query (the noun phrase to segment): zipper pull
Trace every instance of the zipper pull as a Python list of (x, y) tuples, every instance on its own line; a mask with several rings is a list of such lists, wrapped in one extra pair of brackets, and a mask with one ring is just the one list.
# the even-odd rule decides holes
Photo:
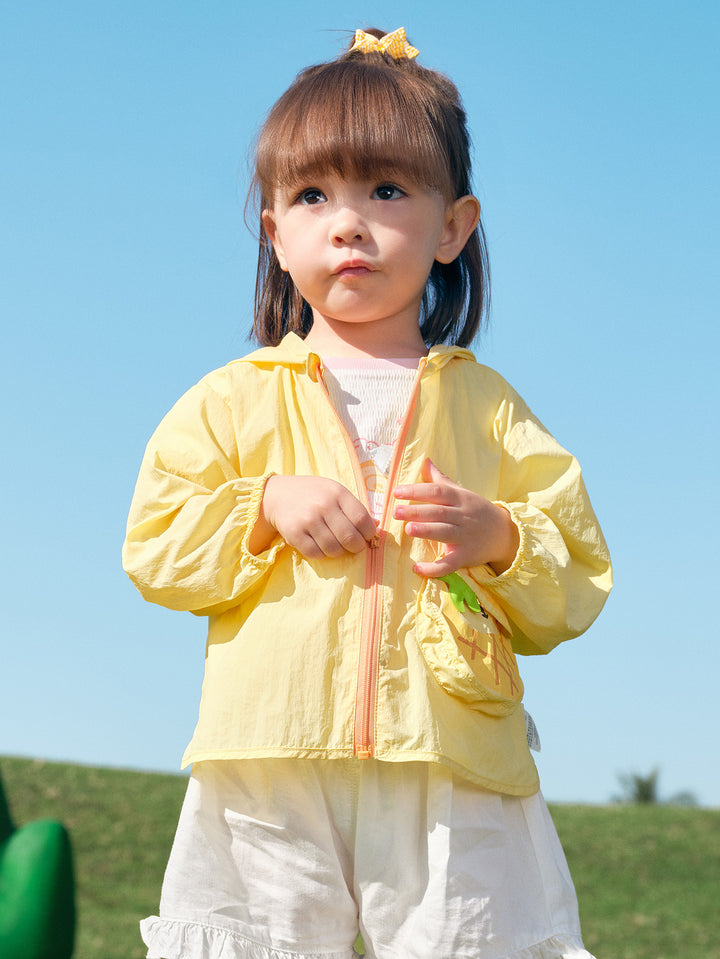
[(388, 534), (388, 531), (378, 524), (375, 535), (368, 541), (368, 547), (373, 550), (379, 549), (383, 545), (384, 541)]

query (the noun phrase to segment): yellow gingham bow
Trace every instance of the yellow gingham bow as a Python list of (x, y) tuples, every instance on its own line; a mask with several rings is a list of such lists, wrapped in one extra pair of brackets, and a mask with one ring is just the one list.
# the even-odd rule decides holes
[(418, 56), (419, 50), (410, 45), (406, 37), (405, 29), (401, 27), (379, 39), (372, 35), (367, 33), (360, 29), (356, 30), (354, 42), (350, 50), (358, 50), (364, 53), (375, 52), (387, 53), (394, 59), (412, 59)]

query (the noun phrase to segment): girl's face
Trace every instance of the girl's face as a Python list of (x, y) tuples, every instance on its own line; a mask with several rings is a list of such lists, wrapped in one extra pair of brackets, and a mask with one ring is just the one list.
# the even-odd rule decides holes
[(464, 197), (449, 206), (440, 193), (396, 177), (390, 180), (367, 181), (330, 174), (315, 177), (296, 188), (278, 190), (273, 208), (263, 212), (263, 223), (283, 270), (287, 270), (313, 312), (314, 323), (306, 342), (318, 346), (334, 336), (353, 347), (378, 355), (422, 355), (426, 350), (419, 331), (419, 313), (423, 293), (434, 261), (450, 262), (458, 255), (477, 222), (480, 207), (474, 197)]

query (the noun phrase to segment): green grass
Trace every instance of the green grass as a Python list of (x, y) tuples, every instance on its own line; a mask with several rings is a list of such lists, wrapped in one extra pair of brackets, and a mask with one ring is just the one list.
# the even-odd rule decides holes
[(0, 770), (12, 816), (16, 826), (40, 818), (61, 819), (70, 832), (75, 863), (78, 924), (74, 959), (140, 959), (146, 955), (138, 930), (138, 919), (157, 911), (160, 887), (187, 781), (180, 776), (149, 774), (11, 758), (0, 758)]
[(617, 805), (605, 807), (579, 806), (552, 806), (551, 811), (566, 854), (578, 894), (585, 946), (602, 959), (720, 959), (720, 811), (658, 805)]
[[(578, 891), (586, 947), (600, 959), (720, 959), (720, 811), (661, 806), (555, 806), (550, 806)], [(157, 911), (160, 886), (186, 784), (184, 777), (124, 771), (0, 757), (0, 771), (16, 825), (40, 818), (60, 818), (70, 830), (75, 858), (78, 910), (78, 934), (74, 959), (141, 959), (145, 953), (138, 931), (138, 919)]]

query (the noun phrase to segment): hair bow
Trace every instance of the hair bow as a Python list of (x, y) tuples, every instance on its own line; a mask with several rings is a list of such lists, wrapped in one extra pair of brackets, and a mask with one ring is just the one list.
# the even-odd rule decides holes
[(406, 37), (405, 29), (401, 27), (379, 39), (372, 35), (367, 33), (360, 29), (356, 30), (354, 42), (349, 51), (358, 50), (364, 53), (377, 52), (389, 54), (394, 59), (412, 59), (419, 55), (419, 50), (410, 45)]

